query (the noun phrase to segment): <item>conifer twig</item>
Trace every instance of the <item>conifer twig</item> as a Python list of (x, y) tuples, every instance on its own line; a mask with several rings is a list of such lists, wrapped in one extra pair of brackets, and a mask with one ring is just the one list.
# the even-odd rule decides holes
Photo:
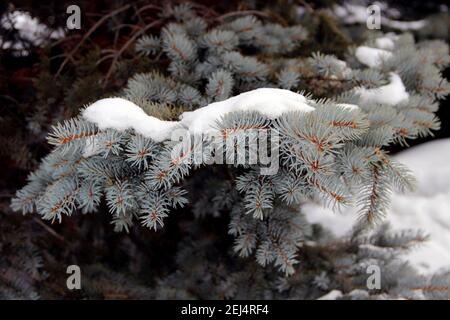
[(128, 9), (128, 8), (132, 5), (128, 4), (126, 5), (121, 7), (115, 10), (104, 16), (91, 27), (86, 33), (80, 41), (71, 52), (67, 55), (65, 59), (61, 64), (58, 70), (55, 75), (55, 78), (58, 77), (69, 60), (72, 60), (74, 55), (82, 45), (94, 31), (108, 19), (113, 16)]
[(118, 60), (125, 50), (128, 49), (131, 44), (141, 35), (148, 30), (162, 22), (163, 22), (163, 19), (159, 19), (147, 25), (143, 28), (136, 32), (119, 50), (115, 53), (109, 69), (105, 77), (104, 82), (104, 86), (107, 82), (107, 81), (110, 77)]

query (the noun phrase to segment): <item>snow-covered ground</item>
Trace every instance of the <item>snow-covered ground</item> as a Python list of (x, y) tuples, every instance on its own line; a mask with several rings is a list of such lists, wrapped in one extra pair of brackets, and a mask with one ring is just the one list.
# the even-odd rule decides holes
[[(450, 139), (443, 139), (426, 143), (409, 149), (394, 156), (395, 159), (408, 166), (414, 173), (418, 181), (418, 187), (416, 191), (405, 194), (393, 193), (391, 207), (386, 218), (391, 224), (394, 229), (421, 229), (429, 234), (430, 240), (425, 244), (414, 249), (408, 254), (407, 259), (420, 270), (425, 273), (432, 272), (442, 268), (450, 268)], [(302, 207), (309, 221), (322, 224), (331, 230), (335, 235), (340, 236), (347, 234), (351, 229), (357, 218), (356, 209), (351, 208), (340, 213), (324, 208), (318, 204), (308, 203)]]

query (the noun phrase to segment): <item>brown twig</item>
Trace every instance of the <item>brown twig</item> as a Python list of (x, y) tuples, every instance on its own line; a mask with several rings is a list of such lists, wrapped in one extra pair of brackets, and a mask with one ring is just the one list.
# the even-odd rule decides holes
[(135, 16), (139, 15), (141, 13), (146, 10), (153, 9), (160, 11), (161, 11), (161, 7), (159, 6), (154, 5), (152, 4), (148, 4), (150, 5), (145, 5), (140, 8), (136, 11)]
[(128, 9), (128, 8), (132, 5), (128, 4), (126, 5), (121, 7), (117, 9), (112, 11), (108, 14), (104, 16), (93, 25), (83, 37), (81, 40), (75, 47), (66, 57), (66, 58), (62, 63), (56, 73), (55, 77), (58, 77), (61, 72), (65, 66), (69, 61), (70, 60), (72, 60), (74, 55), (82, 45), (94, 31), (108, 19)]
[(221, 21), (225, 20), (230, 17), (232, 17), (244, 15), (254, 15), (263, 17), (268, 18), (270, 18), (270, 15), (261, 11), (255, 10), (243, 10), (241, 11), (235, 11), (224, 14), (217, 17), (216, 19)]
[(39, 224), (41, 226), (48, 232), (59, 240), (63, 242), (65, 242), (65, 238), (59, 234), (54, 230), (46, 224), (40, 219), (36, 217), (33, 217), (33, 220)]
[(54, 47), (60, 44), (76, 38), (80, 38), (82, 36), (78, 34), (74, 35), (68, 36), (52, 41), (49, 45), (50, 47)]
[(286, 22), (281, 19), (281, 22), (279, 17), (273, 14), (271, 14), (256, 10), (243, 10), (241, 11), (235, 11), (227, 13), (217, 17), (215, 20), (222, 21), (226, 20), (228, 18), (237, 16), (248, 15), (253, 15), (258, 16), (269, 19), (273, 19), (277, 20), (283, 24)]

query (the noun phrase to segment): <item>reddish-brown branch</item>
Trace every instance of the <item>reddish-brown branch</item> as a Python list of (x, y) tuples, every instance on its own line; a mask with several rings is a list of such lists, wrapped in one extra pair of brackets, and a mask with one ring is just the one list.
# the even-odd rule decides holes
[(69, 61), (73, 60), (74, 55), (79, 49), (95, 30), (107, 20), (121, 12), (122, 12), (130, 8), (131, 4), (127, 4), (127, 5), (121, 7), (115, 10), (104, 16), (91, 27), (88, 31), (78, 43), (73, 50), (69, 52), (64, 61), (63, 61), (55, 75), (55, 77), (58, 77), (61, 72)]

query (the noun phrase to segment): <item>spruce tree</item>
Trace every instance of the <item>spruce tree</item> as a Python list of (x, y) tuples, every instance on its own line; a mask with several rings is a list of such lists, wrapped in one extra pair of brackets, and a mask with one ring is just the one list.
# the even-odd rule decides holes
[[(215, 21), (203, 19), (190, 4), (171, 7), (161, 18), (166, 21), (159, 34), (144, 35), (136, 43), (135, 49), (140, 55), (165, 59), (160, 68), (133, 75), (124, 88), (113, 97), (80, 107), (79, 115), (55, 125), (47, 137), (52, 150), (29, 177), (28, 184), (18, 191), (10, 206), (17, 212), (38, 214), (44, 220), (60, 222), (72, 215), (99, 212), (106, 204), (114, 231), (127, 232), (140, 226), (159, 232), (164, 228), (166, 218), (174, 213), (193, 214), (197, 219), (187, 225), (183, 237), (178, 243), (176, 262), (177, 270), (158, 279), (148, 294), (155, 298), (284, 298), (305, 299), (318, 298), (335, 289), (343, 299), (393, 298), (445, 298), (449, 293), (432, 289), (449, 284), (448, 274), (422, 276), (400, 256), (427, 236), (413, 229), (395, 233), (383, 222), (392, 190), (412, 190), (415, 179), (407, 168), (390, 157), (386, 149), (392, 144), (407, 144), (408, 140), (431, 134), (441, 124), (435, 115), (439, 101), (450, 92), (450, 85), (440, 73), (450, 62), (447, 44), (437, 40), (416, 42), (410, 33), (396, 35), (371, 32), (364, 43), (335, 54), (315, 51), (308, 45), (312, 31), (300, 24), (285, 25), (250, 15), (229, 15)], [(302, 204), (313, 199), (339, 211), (353, 204), (359, 207), (353, 234), (337, 240), (319, 225), (310, 225), (302, 211)], [(252, 140), (248, 133), (253, 130), (268, 132), (267, 154), (276, 162), (276, 170), (271, 172), (267, 162), (241, 163), (239, 157), (249, 160), (252, 148), (263, 139)], [(367, 269), (371, 264), (382, 268), (382, 288), (366, 289)], [(202, 229), (201, 220), (208, 218), (226, 225), (213, 227), (219, 234), (212, 235)], [(187, 146), (169, 138), (180, 128), (190, 138)], [(197, 136), (211, 131), (223, 139), (220, 144)], [(225, 161), (219, 163), (211, 158), (219, 156)], [(232, 246), (223, 240), (232, 237)]]

